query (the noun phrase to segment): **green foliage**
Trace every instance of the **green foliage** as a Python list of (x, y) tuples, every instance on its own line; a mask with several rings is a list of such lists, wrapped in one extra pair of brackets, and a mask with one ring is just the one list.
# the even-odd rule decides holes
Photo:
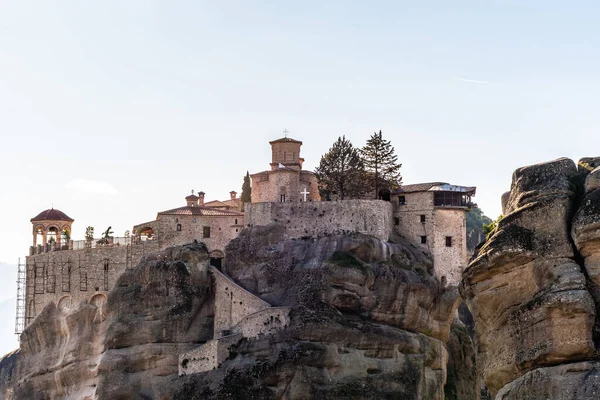
[(89, 241), (93, 240), (94, 236), (94, 227), (90, 226), (86, 227), (85, 235), (85, 239), (88, 241)]
[(486, 241), (497, 232), (499, 223), (502, 219), (505, 216), (501, 215), (496, 219), (498, 220), (493, 221), (488, 224), (484, 225), (483, 230), (483, 231), (486, 236)]
[(466, 222), (467, 244), (468, 249), (473, 249), (477, 247), (481, 242), (485, 241), (484, 226), (491, 223), (492, 219), (483, 214), (482, 209), (475, 207), (466, 213)]
[(110, 229), (113, 227), (109, 226), (103, 233), (101, 239), (97, 241), (97, 244), (104, 245), (109, 244), (110, 240), (113, 237), (111, 236), (114, 232)]
[(249, 173), (248, 170), (243, 180), (241, 199), (242, 203), (246, 203), (251, 202), (251, 182)]
[(68, 243), (70, 241), (71, 235), (69, 230), (65, 228), (62, 232), (62, 237), (64, 241)]
[(395, 189), (400, 185), (402, 180), (400, 169), (402, 164), (398, 162), (397, 154), (395, 156), (395, 150), (390, 141), (383, 139), (381, 129), (378, 133), (376, 132), (368, 139), (366, 145), (360, 150), (365, 168), (370, 177), (370, 187), (375, 190), (375, 195), (378, 196), (380, 188)]
[(327, 153), (321, 157), (320, 164), (315, 170), (319, 184), (319, 188), (326, 198), (333, 193), (337, 193), (340, 199), (360, 197), (365, 191), (365, 169), (358, 149), (354, 148), (351, 142), (343, 136), (337, 139)]

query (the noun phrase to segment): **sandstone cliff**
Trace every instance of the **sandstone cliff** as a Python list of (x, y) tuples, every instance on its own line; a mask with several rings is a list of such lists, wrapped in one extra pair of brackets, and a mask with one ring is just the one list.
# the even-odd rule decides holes
[[(1, 390), (13, 390), (16, 399), (299, 399), (320, 398), (374, 399), (378, 398), (443, 399), (445, 387), (450, 399), (476, 399), (472, 347), (465, 328), (453, 322), (459, 299), (457, 288), (442, 288), (431, 274), (431, 260), (417, 248), (397, 237), (394, 245), (358, 233), (307, 239), (285, 240), (281, 225), (247, 229), (229, 247), (223, 270), (237, 283), (273, 306), (291, 306), (290, 325), (274, 334), (239, 340), (230, 347), (228, 357), (216, 370), (178, 377), (179, 356), (214, 338), (215, 288), (207, 271), (209, 257), (203, 244), (171, 248), (148, 257), (136, 267), (125, 272), (107, 298), (60, 308), (50, 303), (27, 328), (21, 338), (21, 352), (17, 357), (0, 364), (0, 374), (12, 375), (12, 385), (4, 385)], [(450, 379), (447, 383), (446, 372), (449, 358)]]
[(580, 160), (579, 170), (573, 161), (566, 159), (520, 168), (514, 174), (510, 193), (503, 197), (504, 216), (495, 234), (479, 250), (475, 258), (464, 272), (461, 293), (473, 314), (478, 346), (478, 363), (486, 386), (497, 399), (597, 399), (600, 395), (600, 365), (597, 361), (600, 342), (598, 319), (600, 262), (600, 158)]
[[(230, 357), (217, 371), (185, 377), (182, 389), (175, 395), (177, 399), (226, 398), (245, 399), (335, 399), (340, 398), (363, 399), (397, 398), (410, 399), (443, 399), (448, 353), (445, 344), (449, 337), (454, 314), (459, 301), (456, 288), (442, 288), (430, 274), (431, 262), (421, 251), (397, 238), (398, 244), (390, 244), (360, 234), (334, 235), (313, 239), (283, 240), (283, 230), (279, 225), (247, 229), (229, 245), (223, 270), (241, 285), (273, 305), (293, 305), (291, 326), (275, 335), (244, 341), (232, 349)], [(463, 391), (475, 397), (475, 381), (466, 382), (460, 374), (453, 374), (453, 388), (473, 387)], [(471, 364), (456, 361), (460, 369), (475, 367)]]

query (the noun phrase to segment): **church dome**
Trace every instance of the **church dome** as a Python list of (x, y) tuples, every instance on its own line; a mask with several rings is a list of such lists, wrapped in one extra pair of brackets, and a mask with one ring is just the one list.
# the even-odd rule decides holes
[(63, 212), (59, 210), (51, 208), (53, 209), (48, 209), (40, 213), (35, 217), (31, 219), (31, 222), (47, 220), (52, 221), (64, 221), (73, 222), (74, 220), (68, 216)]

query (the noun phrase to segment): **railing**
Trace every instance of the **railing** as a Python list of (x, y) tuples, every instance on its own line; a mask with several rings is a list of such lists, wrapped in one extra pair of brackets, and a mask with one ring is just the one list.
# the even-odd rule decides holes
[(68, 250), (79, 250), (95, 248), (115, 247), (142, 244), (149, 244), (158, 243), (158, 239), (155, 235), (152, 239), (131, 237), (111, 237), (107, 239), (97, 238), (90, 240), (71, 240), (68, 244), (64, 243), (49, 243), (45, 245), (30, 246), (30, 255), (43, 254), (43, 253)]

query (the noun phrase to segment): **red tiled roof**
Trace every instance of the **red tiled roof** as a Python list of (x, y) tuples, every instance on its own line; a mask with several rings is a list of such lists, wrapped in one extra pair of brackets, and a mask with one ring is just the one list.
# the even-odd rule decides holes
[(31, 222), (38, 221), (48, 220), (55, 221), (64, 221), (73, 222), (74, 220), (61, 211), (56, 209), (51, 208), (44, 211), (39, 214), (35, 217), (31, 219)]
[(184, 215), (207, 216), (244, 216), (244, 213), (236, 211), (218, 209), (209, 207), (182, 207), (174, 209), (160, 212), (159, 211), (158, 215)]
[(218, 208), (221, 207), (227, 207), (227, 204), (224, 202), (217, 200), (213, 200), (215, 201), (212, 201), (204, 203), (204, 207)]

